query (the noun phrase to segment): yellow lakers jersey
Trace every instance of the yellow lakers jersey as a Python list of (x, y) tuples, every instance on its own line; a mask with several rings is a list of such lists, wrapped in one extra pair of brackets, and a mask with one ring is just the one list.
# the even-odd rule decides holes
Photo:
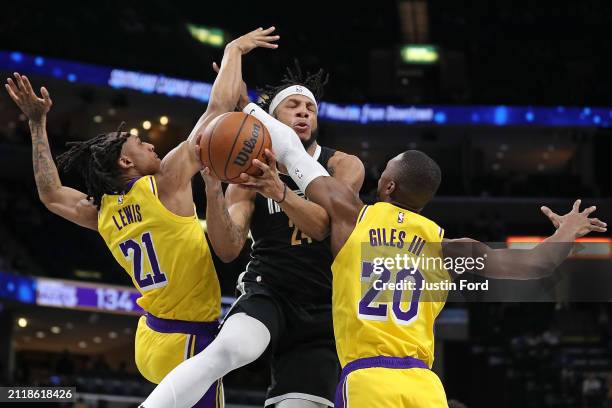
[(445, 304), (450, 277), (443, 263), (441, 246), (444, 230), (423, 216), (388, 203), (378, 203), (361, 209), (356, 226), (332, 263), (333, 281), (333, 320), (337, 351), (342, 366), (356, 359), (380, 356), (404, 357), (409, 356), (417, 358), (432, 366), (434, 353), (434, 321)]
[(103, 195), (98, 218), (98, 230), (117, 261), (130, 276), (135, 286), (142, 295), (137, 302), (146, 311), (161, 318), (192, 321), (216, 321), (220, 314), (220, 288), (208, 244), (196, 215), (189, 217), (178, 216), (165, 208), (158, 198), (156, 182), (154, 176), (144, 176), (135, 181), (129, 191), (123, 195)]

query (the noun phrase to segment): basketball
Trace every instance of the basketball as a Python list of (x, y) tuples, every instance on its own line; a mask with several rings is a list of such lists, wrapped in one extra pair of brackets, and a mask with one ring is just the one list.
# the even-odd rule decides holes
[(201, 159), (203, 164), (211, 169), (212, 173), (222, 181), (229, 183), (236, 182), (242, 172), (252, 175), (260, 174), (260, 170), (251, 163), (254, 158), (265, 162), (264, 151), (271, 148), (271, 139), (268, 131), (261, 121), (253, 116), (242, 112), (230, 112), (220, 116), (206, 126), (200, 143), (201, 149)]

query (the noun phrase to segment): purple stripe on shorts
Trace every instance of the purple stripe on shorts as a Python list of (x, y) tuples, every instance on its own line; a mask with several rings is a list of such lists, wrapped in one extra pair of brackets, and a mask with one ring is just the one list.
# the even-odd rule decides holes
[(358, 359), (347, 364), (342, 370), (339, 383), (336, 390), (334, 406), (340, 408), (345, 406), (348, 395), (343, 398), (343, 391), (347, 377), (351, 373), (357, 370), (369, 368), (380, 368), (401, 369), (420, 368), (429, 369), (428, 365), (424, 362), (413, 357), (397, 357), (379, 356), (377, 357), (373, 357)]
[[(153, 330), (162, 333), (181, 333), (191, 335), (188, 344), (188, 352), (187, 356), (191, 357), (191, 346), (194, 345), (194, 351), (193, 355), (197, 354), (204, 350), (214, 339), (218, 332), (219, 323), (217, 321), (211, 322), (194, 322), (159, 318), (147, 312), (146, 317), (147, 326)], [(214, 382), (204, 395), (193, 407), (202, 408), (218, 408), (218, 391), (217, 389), (220, 385), (221, 379)]]
[(196, 322), (177, 320), (159, 318), (149, 313), (145, 314), (147, 325), (153, 330), (162, 333), (181, 333), (214, 338), (218, 331), (219, 324), (217, 321), (209, 322)]

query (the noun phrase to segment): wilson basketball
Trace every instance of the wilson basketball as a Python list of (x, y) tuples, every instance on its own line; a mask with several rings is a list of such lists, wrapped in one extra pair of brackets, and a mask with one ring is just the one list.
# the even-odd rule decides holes
[(261, 121), (253, 116), (242, 112), (232, 112), (221, 115), (211, 122), (206, 128), (200, 142), (202, 163), (211, 169), (212, 173), (222, 181), (229, 183), (237, 182), (241, 173), (256, 175), (260, 173), (259, 169), (252, 165), (252, 160), (256, 158), (265, 162), (264, 152), (266, 148), (271, 149), (271, 139), (268, 131)]

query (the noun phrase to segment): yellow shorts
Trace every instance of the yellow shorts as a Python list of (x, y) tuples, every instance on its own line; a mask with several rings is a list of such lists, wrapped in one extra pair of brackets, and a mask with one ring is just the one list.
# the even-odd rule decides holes
[(410, 368), (397, 367), (380, 365), (356, 369), (347, 373), (343, 369), (343, 377), (338, 386), (335, 408), (448, 408), (446, 396), (443, 386), (437, 375), (427, 368), (414, 367)]
[[(140, 373), (148, 380), (157, 384), (173, 369), (183, 361), (200, 352), (214, 340), (217, 330), (218, 322), (188, 322), (163, 319), (148, 314), (139, 318), (135, 341), (135, 360)], [(202, 399), (193, 407), (222, 408), (224, 404), (223, 388), (221, 378), (207, 392)]]

